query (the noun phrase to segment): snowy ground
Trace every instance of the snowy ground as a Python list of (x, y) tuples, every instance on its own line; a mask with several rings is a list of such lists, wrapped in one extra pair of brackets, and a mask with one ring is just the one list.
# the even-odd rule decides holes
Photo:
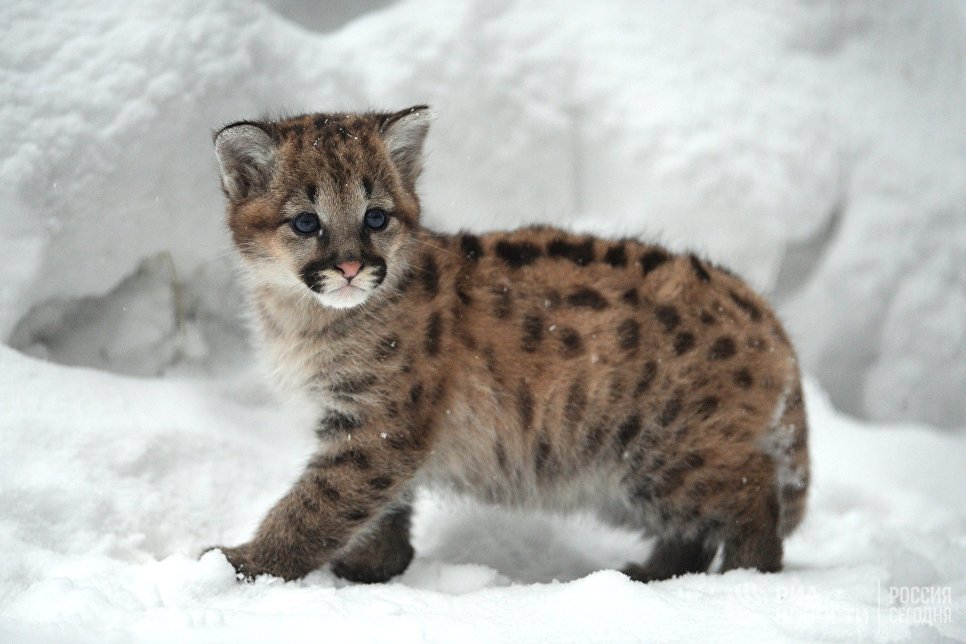
[[(966, 226), (966, 8), (957, 0), (910, 3), (709, 0), (701, 2), (331, 1), (323, 12), (310, 0), (32, 2), (10, 0), (0, 5), (0, 257), (0, 641), (256, 641), (349, 638), (360, 641), (664, 641), (966, 640)], [(414, 564), (399, 580), (380, 586), (348, 585), (322, 570), (295, 584), (266, 579), (240, 586), (220, 554), (195, 559), (204, 545), (243, 541), (303, 463), (310, 444), (264, 390), (248, 349), (210, 146), (210, 130), (225, 122), (266, 112), (403, 106), (421, 101), (436, 107), (424, 186), (427, 223), (441, 229), (491, 229), (541, 221), (607, 234), (643, 235), (699, 250), (736, 268), (773, 296), (799, 347), (808, 373), (814, 480), (807, 519), (786, 545), (786, 571), (767, 576), (745, 571), (636, 585), (612, 569), (647, 554), (648, 541), (586, 518), (513, 514), (459, 500), (423, 496), (416, 507)]]
[[(648, 542), (582, 517), (559, 518), (507, 513), (461, 501), (425, 497), (419, 502), (415, 523), (416, 560), (402, 577), (384, 586), (347, 585), (323, 570), (293, 584), (265, 578), (252, 585), (239, 584), (220, 553), (194, 558), (204, 544), (241, 541), (298, 470), (309, 440), (292, 433), (271, 401), (258, 399), (257, 378), (215, 383), (189, 379), (147, 380), (46, 364), (2, 348), (0, 428), (3, 436), (0, 536), (0, 639), (32, 641), (272, 641), (283, 635), (299, 642), (333, 638), (432, 642), (692, 640), (714, 635), (718, 641), (914, 639), (966, 638), (966, 499), (962, 494), (966, 457), (966, 434), (944, 434), (914, 426), (871, 427), (833, 412), (821, 391), (811, 385), (806, 393), (813, 427), (814, 486), (807, 520), (787, 543), (786, 571), (772, 576), (740, 570), (723, 575), (694, 575), (649, 585), (635, 583), (611, 569), (646, 554)], [(904, 605), (890, 588), (938, 588), (927, 613), (899, 613), (921, 604)]]

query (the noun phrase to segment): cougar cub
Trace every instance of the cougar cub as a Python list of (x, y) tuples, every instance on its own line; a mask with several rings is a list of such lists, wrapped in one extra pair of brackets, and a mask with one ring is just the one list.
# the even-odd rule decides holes
[(237, 570), (249, 578), (266, 573), (293, 580), (328, 562), (338, 576), (375, 583), (403, 572), (413, 556), (409, 535), (411, 493), (420, 484), (447, 486), (489, 502), (566, 511), (581, 508), (658, 538), (649, 560), (625, 569), (636, 580), (654, 580), (707, 569), (722, 545), (722, 570), (745, 567), (774, 572), (781, 568), (782, 541), (803, 516), (808, 477), (807, 430), (795, 353), (770, 307), (737, 276), (698, 257), (630, 239), (610, 240), (544, 227), (485, 234), (441, 235), (422, 228), (416, 185), (430, 114), (424, 105), (393, 113), (313, 114), (277, 121), (232, 123), (214, 136), (231, 232), (241, 258), (261, 342), (281, 387), (313, 405), (319, 446), (296, 483), (265, 517), (251, 542), (222, 550)]

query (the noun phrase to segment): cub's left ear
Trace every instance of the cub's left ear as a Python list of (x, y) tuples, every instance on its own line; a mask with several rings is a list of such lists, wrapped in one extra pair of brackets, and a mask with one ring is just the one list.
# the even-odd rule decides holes
[(422, 169), (422, 152), (424, 143), (433, 115), (429, 107), (425, 105), (417, 105), (383, 117), (380, 132), (390, 156), (400, 174), (407, 189), (414, 190), (416, 181)]
[(214, 145), (220, 168), (223, 187), (229, 199), (236, 202), (255, 196), (267, 190), (275, 171), (277, 146), (271, 135), (261, 124), (252, 122), (239, 122), (227, 126), (215, 134)]

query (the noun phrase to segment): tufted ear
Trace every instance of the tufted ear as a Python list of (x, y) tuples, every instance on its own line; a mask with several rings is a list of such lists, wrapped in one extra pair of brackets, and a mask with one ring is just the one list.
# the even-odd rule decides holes
[(380, 131), (390, 157), (400, 173), (407, 188), (412, 191), (422, 168), (422, 150), (433, 114), (427, 105), (417, 105), (386, 116), (382, 123)]
[(214, 137), (214, 145), (220, 168), (223, 187), (229, 199), (237, 202), (256, 195), (266, 190), (271, 180), (275, 167), (277, 146), (268, 132), (259, 125), (251, 122), (237, 122), (229, 125), (220, 130)]

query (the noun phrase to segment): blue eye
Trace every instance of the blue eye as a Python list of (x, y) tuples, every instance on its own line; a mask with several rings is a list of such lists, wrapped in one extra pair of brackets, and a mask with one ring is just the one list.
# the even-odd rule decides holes
[(308, 212), (301, 212), (294, 217), (291, 222), (291, 226), (295, 232), (301, 235), (310, 235), (318, 232), (321, 226), (318, 218), (316, 214)]
[(388, 214), (382, 209), (375, 208), (368, 210), (365, 214), (365, 224), (370, 230), (377, 231), (384, 229), (388, 223)]

